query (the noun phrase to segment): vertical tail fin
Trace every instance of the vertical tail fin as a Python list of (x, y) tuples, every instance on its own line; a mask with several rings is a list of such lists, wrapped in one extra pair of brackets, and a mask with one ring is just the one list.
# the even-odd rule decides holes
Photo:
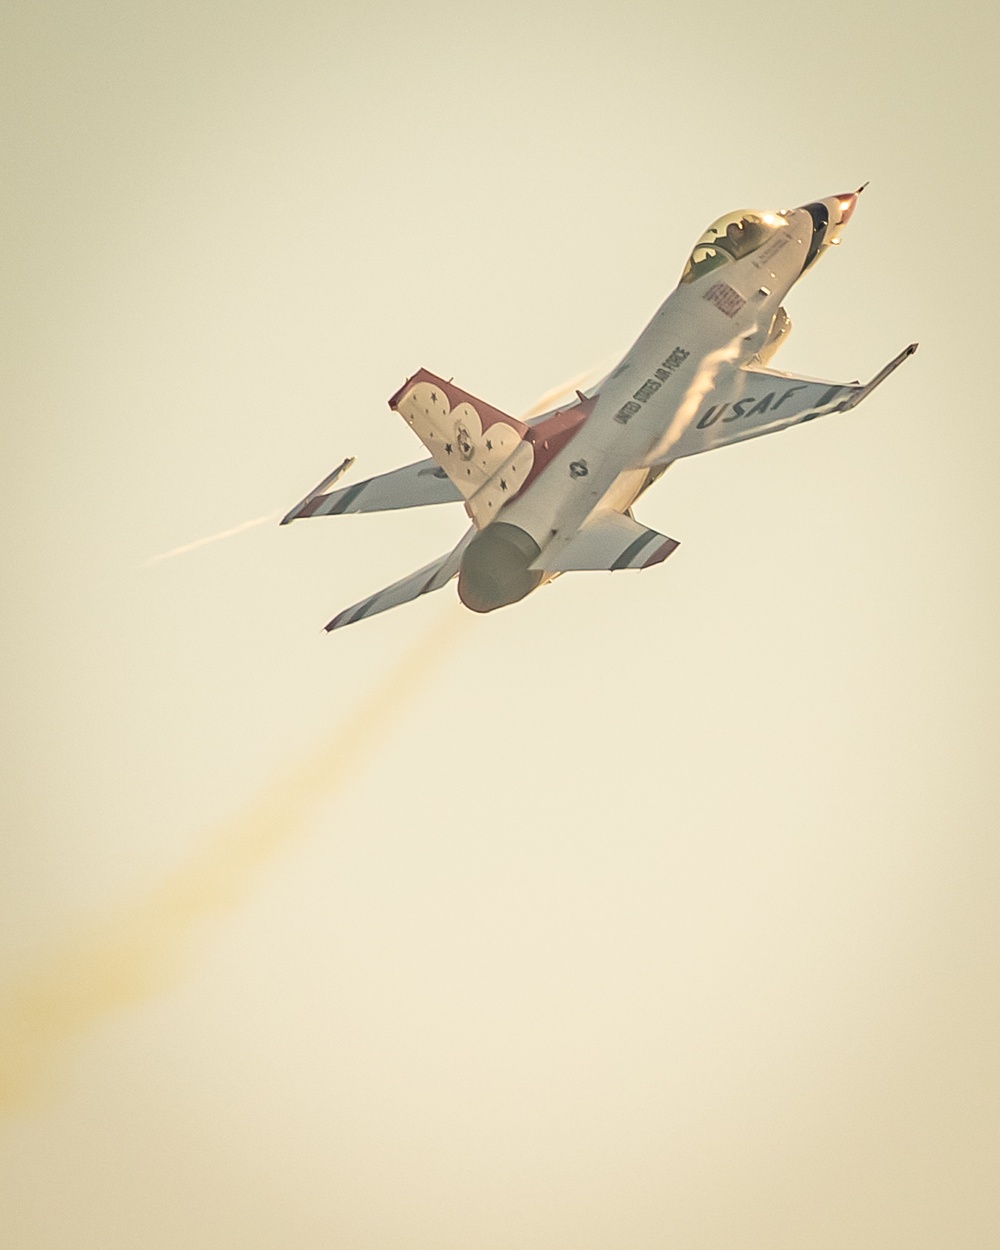
[(488, 526), (505, 502), (520, 490), (533, 467), (535, 452), (527, 436), (530, 427), (422, 369), (389, 400), (389, 407), (400, 413), (466, 501), (466, 509), (477, 528)]

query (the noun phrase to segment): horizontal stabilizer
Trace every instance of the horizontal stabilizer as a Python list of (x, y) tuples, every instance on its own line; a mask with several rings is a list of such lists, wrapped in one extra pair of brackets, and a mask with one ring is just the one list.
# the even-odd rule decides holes
[(363, 618), (377, 614), (440, 588), (457, 575), (464, 551), (476, 532), (474, 528), (470, 528), (456, 547), (444, 556), (340, 613), (324, 627), (328, 633)]
[(678, 547), (677, 541), (642, 525), (623, 513), (609, 512), (590, 518), (565, 545), (554, 545), (543, 551), (531, 567), (536, 571), (559, 572), (597, 570), (611, 571), (646, 568), (661, 562)]

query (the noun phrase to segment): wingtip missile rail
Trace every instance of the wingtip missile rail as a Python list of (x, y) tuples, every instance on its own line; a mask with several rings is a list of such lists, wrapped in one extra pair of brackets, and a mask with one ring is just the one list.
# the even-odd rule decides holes
[(285, 525), (302, 516), (309, 504), (315, 499), (322, 494), (353, 466), (357, 457), (348, 457), (301, 500), (282, 519), (280, 524)]

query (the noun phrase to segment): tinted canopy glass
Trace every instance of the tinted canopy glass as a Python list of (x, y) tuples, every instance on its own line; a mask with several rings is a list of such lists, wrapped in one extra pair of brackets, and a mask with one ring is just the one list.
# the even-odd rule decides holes
[(681, 279), (683, 283), (691, 282), (732, 260), (739, 260), (755, 251), (787, 224), (780, 214), (741, 210), (722, 217), (712, 224), (701, 237), (693, 250)]

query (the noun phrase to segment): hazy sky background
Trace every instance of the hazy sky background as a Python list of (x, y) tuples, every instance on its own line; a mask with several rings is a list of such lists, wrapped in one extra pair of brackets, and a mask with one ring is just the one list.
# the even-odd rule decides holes
[(191, 934), (185, 958), (164, 990), (69, 1039), (29, 1104), (0, 1124), (0, 1241), (19, 1250), (340, 1250), (800, 1250), (984, 1250), (1000, 1241), (1000, 855), (998, 851), (998, 152), (997, 9), (985, 3), (891, 5), (601, 4), (12, 3), (3, 11), (3, 588), (3, 982), (14, 982), (202, 856), (221, 826), (346, 725), (415, 639), (453, 614), (453, 589), (328, 637), (320, 628), (336, 611), (443, 552), (465, 527), (460, 507), (262, 527), (147, 569), (149, 556), (291, 504), (349, 453), (357, 480), (423, 454), (385, 399), (421, 365), (514, 414), (548, 388), (625, 350), (673, 284), (706, 223), (734, 207), (782, 208), (871, 182), (839, 247), (788, 298), (794, 331), (774, 366), (835, 380), (866, 379), (913, 339), (921, 351), (856, 412), (678, 464), (640, 503), (639, 518), (682, 541), (668, 564), (641, 574), (567, 576), (512, 609), (465, 621), (417, 695), (371, 726), (379, 745), (317, 810), (286, 808), (306, 835), (263, 864), (247, 899)]

